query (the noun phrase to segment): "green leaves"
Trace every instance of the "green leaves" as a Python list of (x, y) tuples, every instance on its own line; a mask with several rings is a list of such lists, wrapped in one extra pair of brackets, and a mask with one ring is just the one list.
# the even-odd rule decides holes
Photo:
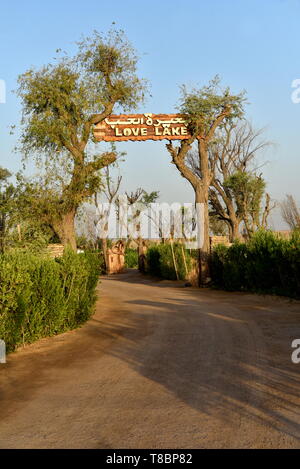
[(92, 119), (94, 115), (103, 113), (108, 107), (112, 109), (116, 104), (126, 110), (135, 108), (142, 99), (147, 87), (146, 82), (136, 75), (138, 59), (133, 49), (122, 32), (118, 31), (110, 31), (105, 37), (96, 32), (91, 38), (86, 38), (80, 43), (78, 53), (72, 57), (65, 56), (53, 64), (44, 65), (40, 70), (30, 69), (18, 78), (19, 87), (17, 92), (22, 101), (23, 109), (21, 147), (26, 156), (32, 156), (32, 152), (36, 153), (45, 152), (51, 159), (52, 153), (66, 149), (72, 153), (72, 148), (83, 149), (80, 145), (85, 125)]
[(54, 335), (79, 326), (91, 316), (95, 299), (95, 291), (99, 274), (99, 259), (97, 254), (90, 253), (77, 255), (72, 252), (66, 252), (63, 257), (57, 260), (35, 255), (28, 252), (15, 251), (0, 257), (0, 338), (6, 342), (7, 348), (10, 352), (23, 343), (29, 343), (46, 336)]
[(230, 191), (231, 195), (235, 202), (237, 209), (237, 215), (243, 219), (245, 223), (251, 225), (253, 229), (259, 227), (260, 221), (262, 199), (265, 191), (266, 183), (261, 177), (249, 172), (243, 171), (237, 171), (224, 182), (224, 187)]
[(12, 174), (5, 168), (0, 167), (0, 188), (2, 184), (2, 183), (6, 181)]
[(100, 112), (99, 104), (113, 102), (125, 110), (134, 109), (142, 101), (147, 90), (147, 82), (136, 75), (137, 69), (138, 57), (135, 51), (127, 39), (123, 31), (112, 29), (105, 36), (95, 31), (91, 37), (85, 39), (79, 43), (79, 51), (76, 58), (77, 62), (80, 66), (85, 78), (90, 83), (91, 95), (94, 103), (98, 105), (98, 109), (94, 112)]
[(66, 63), (62, 63), (57, 65), (49, 65), (37, 71), (31, 70), (19, 77), (19, 87), (18, 94), (21, 98), (23, 103), (23, 131), (21, 139), (21, 148), (26, 156), (30, 156), (32, 152), (45, 152), (50, 155), (54, 151), (62, 151), (66, 143), (72, 142), (72, 139), (76, 139), (77, 134), (80, 130), (84, 119), (84, 111), (86, 103), (85, 95), (88, 91), (80, 90), (80, 76)]
[[(172, 253), (171, 244), (160, 244), (158, 245), (153, 245), (148, 249), (146, 257), (147, 260), (146, 265), (146, 270), (149, 274), (160, 277), (165, 279), (176, 280), (176, 273)], [(189, 251), (184, 248), (180, 243), (174, 243), (173, 246), (176, 265), (178, 271), (179, 279), (183, 280), (186, 279), (187, 275), (185, 268), (185, 262), (187, 266), (188, 272), (191, 272), (193, 265), (191, 256)], [(183, 251), (184, 249), (185, 260), (183, 257)]]
[(44, 172), (39, 182), (26, 187), (26, 198), (32, 201), (32, 213), (47, 223), (51, 224), (56, 233), (62, 238), (62, 232), (67, 230), (70, 240), (61, 239), (63, 243), (67, 242), (74, 246), (75, 239), (68, 227), (63, 227), (65, 215), (70, 214), (69, 224), (74, 226), (74, 217), (79, 205), (97, 192), (101, 182), (99, 172), (102, 168), (114, 162), (117, 156), (116, 152), (107, 152), (100, 155), (95, 154), (91, 133), (93, 126), (108, 117), (116, 106), (125, 110), (133, 109), (143, 100), (147, 87), (146, 82), (137, 76), (137, 55), (127, 40), (123, 32), (114, 30), (104, 36), (96, 32), (89, 38), (84, 38), (78, 45), (78, 52), (73, 58), (65, 54), (54, 63), (43, 66), (39, 70), (31, 69), (19, 77), (18, 95), (21, 99), (23, 108), (21, 125), (22, 129), (19, 149), (23, 154), (25, 159), (32, 158)]
[(212, 257), (212, 275), (214, 284), (218, 287), (228, 290), (240, 290), (256, 292), (273, 293), (292, 297), (300, 299), (300, 236), (296, 232), (289, 241), (277, 237), (272, 232), (261, 230), (252, 236), (249, 242), (245, 243), (234, 243), (231, 247), (219, 246), (215, 247)]
[(8, 232), (11, 227), (12, 222), (17, 209), (17, 205), (18, 191), (16, 187), (8, 181), (11, 174), (7, 169), (0, 167), (0, 253), (4, 251)]
[(198, 136), (207, 137), (214, 124), (219, 117), (224, 115), (222, 122), (230, 121), (237, 118), (242, 118), (244, 113), (243, 107), (245, 102), (245, 91), (236, 95), (231, 93), (229, 87), (222, 89), (220, 85), (220, 78), (217, 76), (210, 81), (208, 85), (201, 88), (195, 88), (188, 90), (186, 86), (181, 86), (181, 98), (179, 110), (182, 114), (185, 114), (190, 126), (192, 133)]
[(126, 268), (133, 268), (137, 269), (138, 267), (138, 253), (136, 249), (128, 248), (126, 248), (125, 253), (125, 264)]

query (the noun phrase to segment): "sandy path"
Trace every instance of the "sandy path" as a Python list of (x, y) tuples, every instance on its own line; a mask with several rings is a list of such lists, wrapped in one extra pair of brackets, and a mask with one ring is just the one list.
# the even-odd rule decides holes
[(291, 340), (300, 337), (300, 303), (278, 298), (186, 288), (176, 283), (154, 281), (140, 276), (133, 271), (121, 275), (104, 278), (99, 288), (97, 311), (92, 320), (79, 330), (41, 341), (9, 356), (7, 365), (0, 365), (0, 448), (244, 448), (300, 448), (300, 365), (291, 364)]

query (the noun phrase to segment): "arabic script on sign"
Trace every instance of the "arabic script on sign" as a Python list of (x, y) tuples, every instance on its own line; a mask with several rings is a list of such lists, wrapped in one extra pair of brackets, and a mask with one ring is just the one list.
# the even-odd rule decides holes
[(147, 114), (133, 115), (112, 115), (99, 124), (95, 125), (94, 133), (96, 140), (112, 141), (141, 140), (147, 140), (151, 139), (155, 140), (168, 139), (175, 139), (179, 140), (188, 138), (189, 134), (186, 121), (182, 115), (174, 114), (156, 114), (145, 113)]

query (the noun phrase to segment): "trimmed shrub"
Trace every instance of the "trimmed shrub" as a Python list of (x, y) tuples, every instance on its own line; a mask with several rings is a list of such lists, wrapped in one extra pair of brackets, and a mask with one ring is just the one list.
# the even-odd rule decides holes
[(6, 342), (7, 351), (11, 351), (21, 344), (30, 343), (40, 338), (57, 334), (77, 327), (91, 317), (96, 297), (95, 292), (99, 274), (99, 255), (92, 253), (76, 254), (70, 251), (65, 253), (63, 257), (56, 259), (35, 255), (29, 252), (15, 251), (10, 253), (0, 256), (0, 338)]
[(161, 277), (161, 270), (160, 259), (161, 255), (158, 246), (152, 246), (147, 250), (146, 259), (146, 273), (148, 273), (154, 276)]
[[(176, 273), (173, 260), (171, 245), (169, 244), (161, 244), (153, 246), (148, 249), (146, 257), (146, 272), (152, 275), (166, 279), (176, 280)], [(178, 243), (174, 243), (173, 246), (175, 259), (177, 267), (179, 279), (186, 280), (186, 272), (182, 250), (182, 245)], [(183, 248), (184, 250), (188, 272), (190, 272), (192, 267), (192, 260), (189, 251)]]
[(212, 257), (212, 275), (213, 281), (216, 287), (228, 290), (236, 290), (278, 294), (298, 298), (300, 297), (300, 234), (295, 232), (289, 241), (276, 237), (272, 232), (266, 231), (258, 231), (246, 244), (240, 243), (235, 243), (230, 247), (218, 246), (214, 249)]
[(138, 253), (136, 249), (128, 248), (126, 248), (125, 253), (125, 267), (128, 268), (138, 268)]

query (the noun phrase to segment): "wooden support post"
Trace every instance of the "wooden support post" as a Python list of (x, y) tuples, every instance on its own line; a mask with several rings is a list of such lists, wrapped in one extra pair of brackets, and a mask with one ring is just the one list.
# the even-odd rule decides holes
[(174, 267), (176, 275), (177, 280), (179, 280), (178, 270), (177, 267), (174, 251), (173, 243), (173, 239), (169, 240), (171, 241), (171, 248), (173, 260)]

